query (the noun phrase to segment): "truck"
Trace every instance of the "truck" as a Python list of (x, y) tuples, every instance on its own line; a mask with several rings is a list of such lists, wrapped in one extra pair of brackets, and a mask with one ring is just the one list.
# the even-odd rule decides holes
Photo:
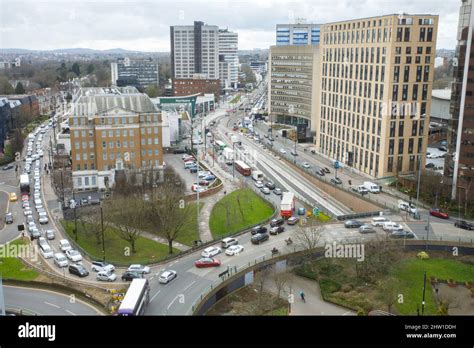
[(20, 176), (20, 191), (22, 195), (26, 194), (29, 195), (30, 193), (30, 183), (28, 174), (23, 174), (21, 175)]
[(295, 197), (294, 193), (290, 192), (283, 192), (280, 207), (280, 213), (281, 217), (285, 218), (289, 218), (294, 215), (293, 214), (295, 209)]
[(232, 135), (231, 138), (232, 143), (239, 143), (239, 141), (240, 141), (238, 136), (234, 135)]
[(234, 151), (230, 148), (226, 148), (228, 147), (224, 148), (222, 153), (224, 158), (225, 163), (229, 165), (232, 165), (234, 160)]
[(372, 182), (369, 182), (367, 181), (363, 183), (363, 185), (369, 192), (374, 193), (380, 193), (380, 186)]
[(263, 172), (257, 170), (253, 170), (255, 171), (252, 171), (252, 179), (256, 181), (262, 181), (264, 179), (264, 175)]
[(369, 193), (369, 190), (363, 185), (354, 185), (350, 187), (353, 191), (358, 193), (362, 195)]

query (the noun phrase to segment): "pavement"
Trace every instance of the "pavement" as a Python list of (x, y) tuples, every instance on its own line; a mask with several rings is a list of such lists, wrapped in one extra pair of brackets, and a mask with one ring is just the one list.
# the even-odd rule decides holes
[[(318, 282), (302, 277), (296, 275), (291, 273), (287, 273), (287, 281), (280, 293), (280, 297), (288, 301), (290, 294), (294, 298), (289, 309), (290, 313), (289, 314), (294, 316), (303, 315), (355, 315), (357, 314), (353, 311), (325, 301), (322, 298)], [(274, 281), (271, 279), (264, 282), (264, 289), (278, 295), (278, 291)], [(304, 292), (306, 303), (301, 299), (300, 294), (301, 290)]]

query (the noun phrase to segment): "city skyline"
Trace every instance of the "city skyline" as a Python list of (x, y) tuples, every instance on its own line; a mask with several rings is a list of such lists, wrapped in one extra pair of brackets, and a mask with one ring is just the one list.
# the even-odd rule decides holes
[[(362, 18), (392, 14), (431, 14), (440, 16), (437, 49), (454, 49), (456, 45), (456, 35), (459, 7), (458, 2), (432, 1), (413, 2), (404, 0), (394, 3), (387, 1), (366, 0), (353, 3), (348, 0), (341, 0), (336, 3), (291, 1), (268, 0), (256, 3), (245, 1), (235, 1), (231, 2), (222, 0), (186, 2), (181, 1), (177, 2), (154, 3), (147, 0), (138, 0), (131, 2), (102, 0), (98, 1), (69, 1), (67, 6), (55, 0), (38, 3), (28, 0), (16, 2), (1, 0), (0, 6), (3, 10), (0, 16), (0, 49), (13, 48), (27, 48), (37, 50), (48, 50), (70, 48), (85, 48), (105, 50), (116, 48), (147, 52), (169, 52), (169, 26), (174, 25), (190, 25), (197, 20), (231, 30), (239, 34), (239, 50), (265, 49), (274, 44), (276, 24), (293, 23), (299, 18), (305, 18), (308, 23), (329, 23), (354, 18)], [(126, 29), (119, 28), (117, 23), (127, 23)]]

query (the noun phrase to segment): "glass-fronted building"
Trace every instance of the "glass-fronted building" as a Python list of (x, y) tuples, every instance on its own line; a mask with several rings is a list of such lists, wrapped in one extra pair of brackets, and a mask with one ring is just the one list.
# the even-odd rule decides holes
[(277, 24), (276, 33), (276, 45), (314, 45), (319, 44), (320, 40), (320, 24)]

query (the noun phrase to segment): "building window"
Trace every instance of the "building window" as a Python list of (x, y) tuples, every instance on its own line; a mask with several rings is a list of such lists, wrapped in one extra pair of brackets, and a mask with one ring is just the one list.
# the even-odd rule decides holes
[(78, 177), (76, 182), (78, 187), (81, 187), (82, 185), (82, 178), (80, 177)]
[(101, 133), (103, 138), (104, 137), (105, 139), (106, 135), (107, 132), (106, 131), (102, 131)]
[(92, 186), (96, 186), (96, 177), (94, 176), (91, 177)]
[(106, 147), (106, 143), (104, 140), (102, 143), (102, 147), (104, 150), (107, 146)]
[(134, 130), (130, 130), (130, 136), (133, 137), (134, 135)]
[(399, 139), (398, 154), (403, 154), (404, 148), (404, 139)]
[(84, 186), (89, 186), (89, 177), (85, 177), (84, 180), (85, 178), (84, 182)]

